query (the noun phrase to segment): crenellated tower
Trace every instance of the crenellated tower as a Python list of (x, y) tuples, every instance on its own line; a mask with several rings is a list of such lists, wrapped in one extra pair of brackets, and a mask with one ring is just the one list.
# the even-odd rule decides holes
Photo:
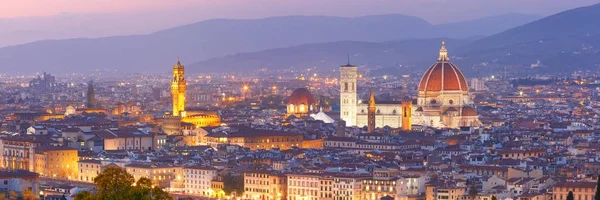
[(178, 60), (177, 64), (173, 66), (173, 78), (171, 84), (172, 101), (173, 105), (173, 111), (172, 116), (178, 116), (185, 117), (185, 98), (187, 83), (185, 79), (184, 70), (184, 66), (180, 64), (180, 61)]

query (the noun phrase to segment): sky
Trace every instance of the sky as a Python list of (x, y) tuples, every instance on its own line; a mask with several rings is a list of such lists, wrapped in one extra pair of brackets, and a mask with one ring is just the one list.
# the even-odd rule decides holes
[(509, 13), (521, 13), (545, 16), (569, 9), (599, 3), (600, 0), (0, 0), (0, 47), (45, 39), (60, 39), (80, 37), (102, 37), (114, 35), (146, 34), (163, 29), (215, 18), (229, 18), (248, 19), (292, 15), (322, 15), (351, 17), (367, 15), (396, 13), (420, 17), (434, 24), (462, 21), (484, 17)]

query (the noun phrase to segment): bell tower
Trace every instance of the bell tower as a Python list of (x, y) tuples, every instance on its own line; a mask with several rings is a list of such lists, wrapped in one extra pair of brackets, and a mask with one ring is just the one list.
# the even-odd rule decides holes
[(347, 126), (355, 126), (357, 122), (356, 115), (357, 117), (357, 94), (356, 90), (357, 86), (357, 66), (352, 65), (351, 66), (349, 60), (348, 63), (349, 64), (340, 66), (340, 103), (341, 107), (340, 112), (340, 118), (345, 121)]
[(407, 131), (413, 130), (412, 129), (412, 100), (405, 100), (403, 101), (402, 102), (402, 130)]
[(367, 122), (368, 128), (368, 133), (374, 133), (375, 131), (375, 120), (376, 104), (373, 91), (371, 89), (370, 94), (370, 96), (368, 104), (368, 124)]
[(186, 91), (187, 83), (184, 76), (184, 66), (180, 64), (179, 58), (177, 64), (173, 66), (173, 78), (171, 82), (171, 88), (173, 108), (172, 116), (178, 116), (185, 117), (185, 95)]

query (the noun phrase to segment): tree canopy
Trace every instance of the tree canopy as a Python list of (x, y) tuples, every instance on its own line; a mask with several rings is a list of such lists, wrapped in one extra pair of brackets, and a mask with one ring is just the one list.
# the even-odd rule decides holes
[(598, 178), (596, 190), (595, 196), (595, 200), (600, 200), (600, 175)]
[(478, 190), (476, 186), (477, 185), (471, 185), (469, 189), (469, 193), (468, 193), (471, 198), (474, 199), (478, 194)]
[(88, 191), (84, 191), (80, 192), (75, 195), (75, 200), (172, 200), (173, 198), (159, 187), (154, 187), (151, 180), (144, 177), (135, 182), (134, 177), (123, 169), (116, 167), (110, 167), (105, 170), (95, 178), (95, 182), (97, 189), (95, 193), (93, 194)]
[(223, 191), (228, 195), (232, 195), (234, 192), (236, 196), (243, 194), (244, 190), (244, 183), (243, 176), (234, 176), (231, 174), (226, 174), (223, 176), (223, 180), (224, 186)]

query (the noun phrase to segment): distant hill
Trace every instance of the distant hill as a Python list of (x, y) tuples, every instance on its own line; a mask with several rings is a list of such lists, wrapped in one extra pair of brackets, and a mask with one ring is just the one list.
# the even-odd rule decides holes
[(494, 35), (477, 40), (460, 48), (457, 53), (465, 57), (465, 62), (474, 63), (489, 62), (496, 65), (520, 65), (524, 67), (529, 67), (529, 63), (534, 63), (539, 59), (543, 65), (543, 70), (550, 71), (571, 71), (575, 69), (595, 69), (600, 63), (600, 25), (595, 19), (600, 19), (600, 4), (577, 8), (559, 13)]
[[(439, 30), (443, 25), (434, 26), (422, 19), (410, 16), (392, 14), (350, 18), (317, 16), (294, 16), (247, 20), (215, 19), (169, 29), (148, 35), (119, 36), (93, 39), (48, 40), (0, 48), (0, 67), (6, 72), (15, 72), (32, 73), (44, 70), (51, 72), (86, 72), (93, 69), (115, 69), (125, 72), (148, 71), (156, 72), (168, 70), (178, 55), (185, 64), (198, 61), (246, 52), (251, 52), (288, 47), (312, 43), (326, 43), (340, 41), (380, 42), (411, 38), (421, 39), (443, 37), (448, 33), (457, 38), (476, 37), (480, 34), (493, 33), (488, 19), (477, 20), (458, 24), (456, 30), (449, 27)], [(349, 50), (339, 49), (338, 54), (344, 54)], [(520, 20), (514, 20), (518, 24)]]
[(440, 31), (444, 34), (444, 37), (455, 38), (461, 38), (482, 37), (491, 35), (499, 33), (534, 21), (543, 18), (540, 16), (528, 14), (510, 13), (501, 15), (486, 17), (478, 19), (460, 22), (436, 25), (436, 29)]
[(244, 53), (212, 59), (187, 65), (187, 69), (193, 72), (215, 72), (240, 71), (252, 71), (264, 68), (271, 69), (304, 69), (310, 67), (317, 67), (322, 70), (326, 70), (337, 69), (340, 65), (345, 64), (348, 53), (350, 56), (350, 61), (355, 64), (376, 67), (378, 66), (387, 68), (420, 69), (424, 70), (432, 64), (437, 59), (441, 41), (446, 40), (448, 49), (454, 49), (469, 42), (464, 40), (435, 38), (433, 39), (417, 39), (386, 42), (368, 42), (344, 41), (325, 43), (309, 44), (291, 47), (266, 50), (257, 52), (248, 53)]

